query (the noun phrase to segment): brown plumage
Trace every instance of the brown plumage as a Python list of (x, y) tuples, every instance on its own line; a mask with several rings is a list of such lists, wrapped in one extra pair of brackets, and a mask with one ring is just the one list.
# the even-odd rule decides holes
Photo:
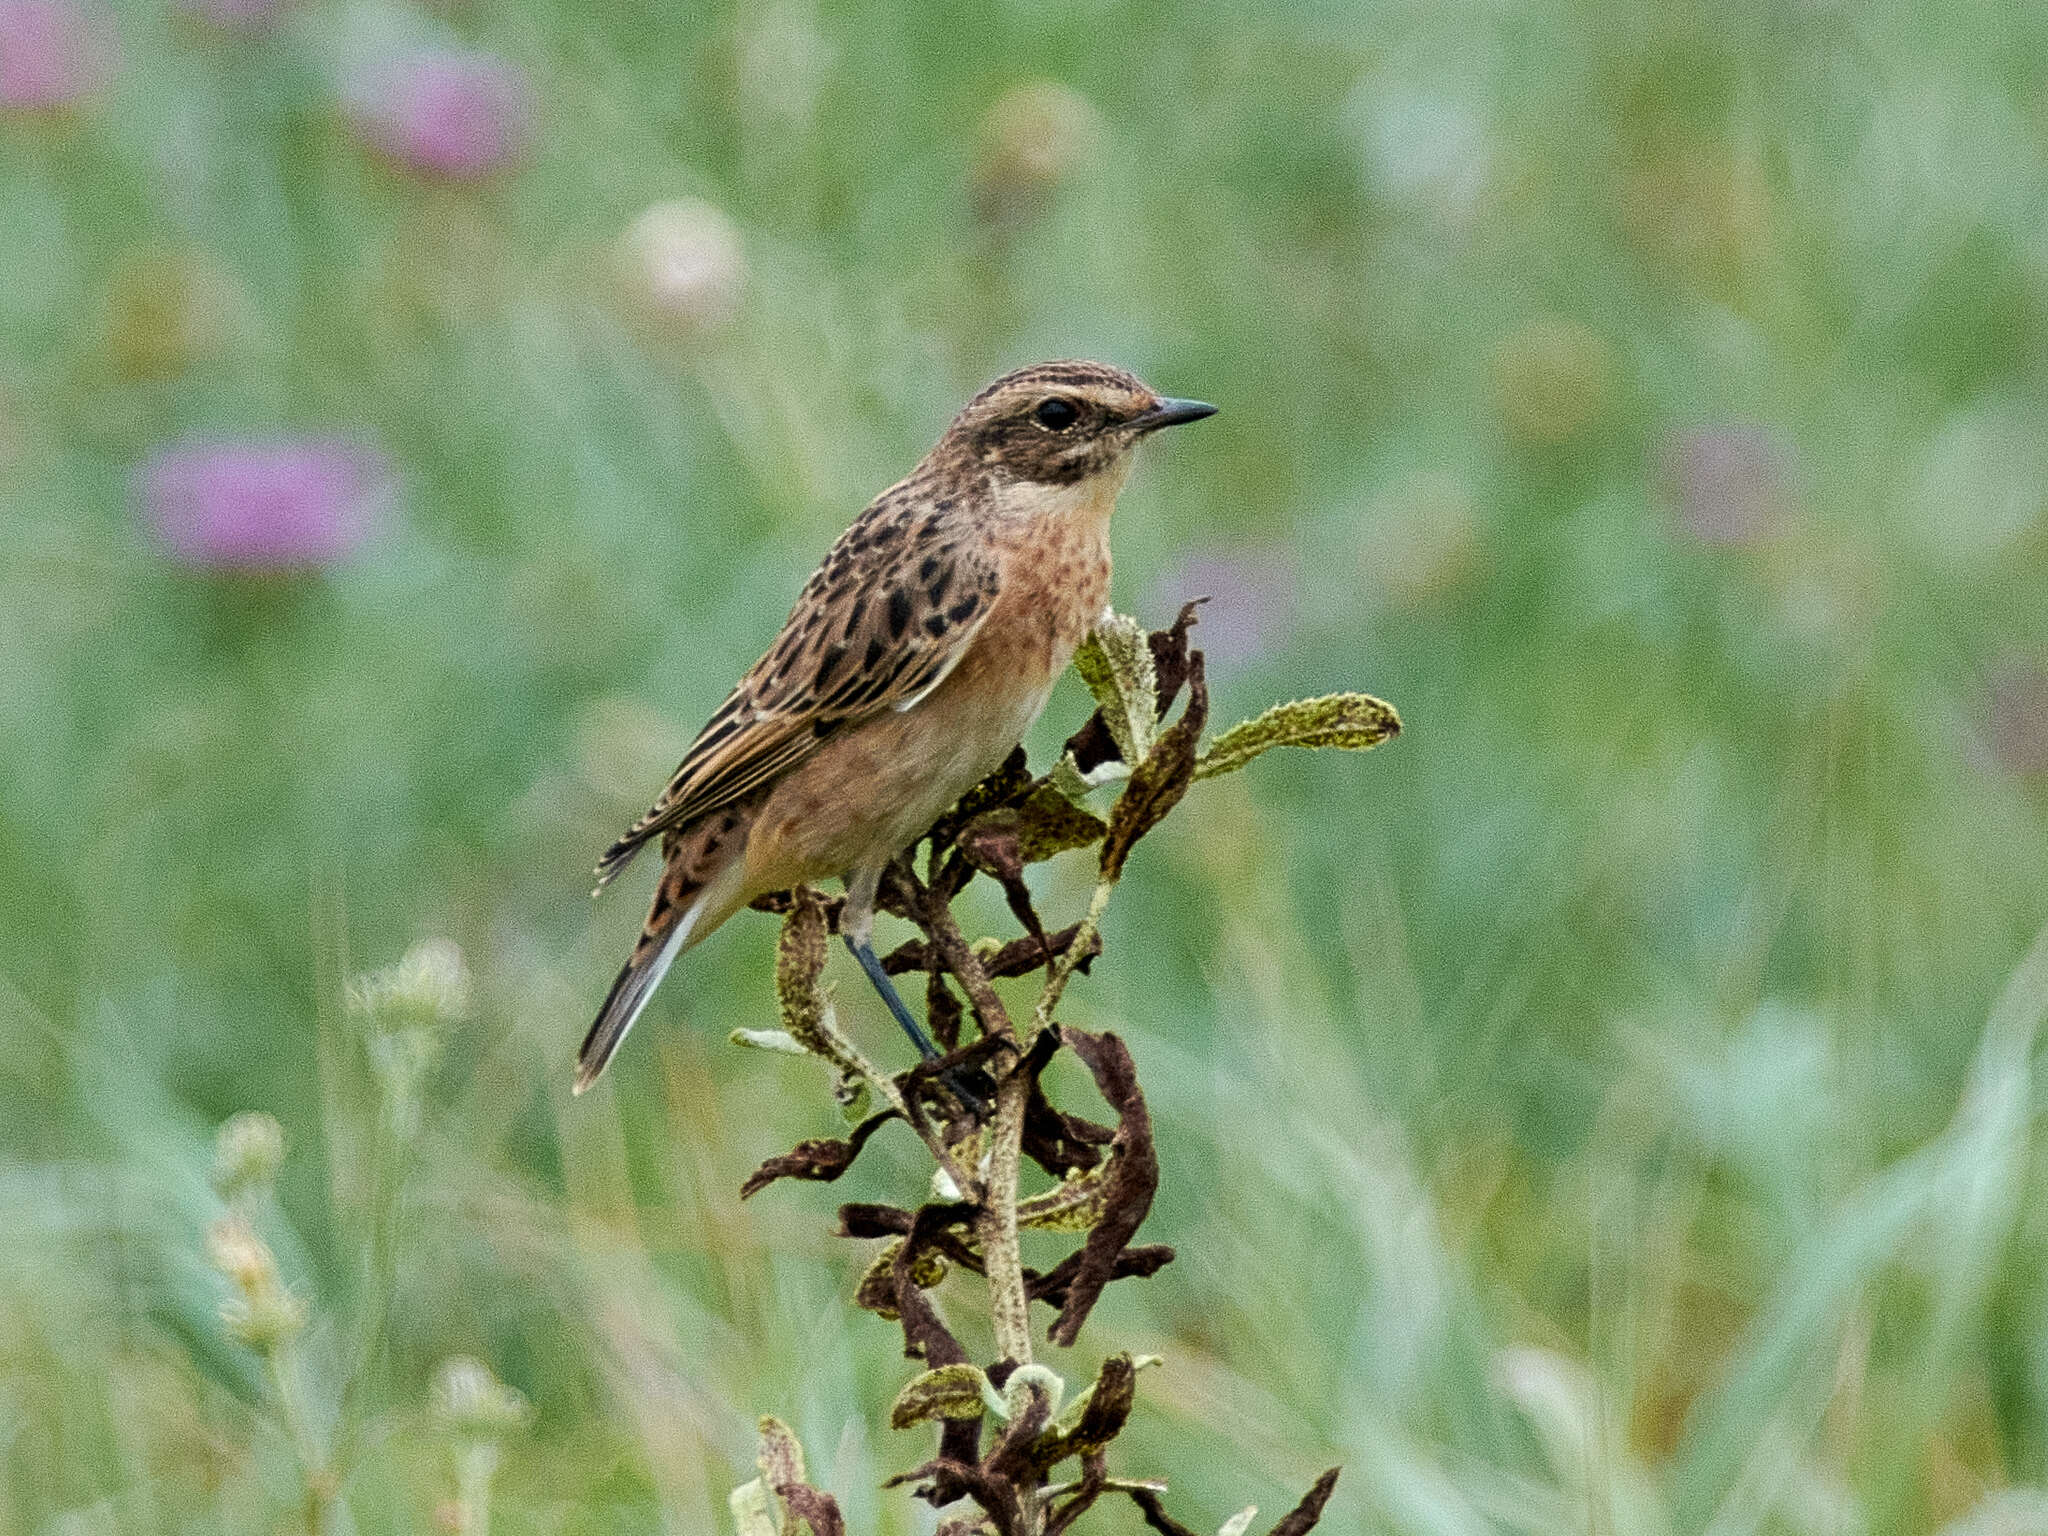
[(581, 1048), (575, 1087), (579, 1093), (598, 1076), (676, 956), (758, 895), (834, 875), (847, 881), (841, 932), (921, 1050), (930, 1048), (867, 947), (877, 883), (886, 864), (1007, 755), (1039, 713), (1076, 646), (1105, 609), (1110, 575), (1108, 523), (1137, 441), (1158, 427), (1201, 418), (1214, 408), (1158, 396), (1126, 371), (1090, 362), (1055, 362), (1011, 372), (973, 398), (914, 472), (876, 498), (838, 541), (804, 588), (780, 635), (709, 720), (652, 808), (607, 850), (596, 871), (601, 891), (647, 843), (659, 837), (665, 866), (642, 933)]

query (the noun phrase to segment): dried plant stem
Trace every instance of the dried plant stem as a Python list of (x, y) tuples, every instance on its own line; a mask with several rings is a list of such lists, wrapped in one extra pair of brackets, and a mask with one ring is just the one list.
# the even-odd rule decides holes
[[(1028, 1299), (1023, 1278), (1016, 1212), (1021, 1164), (1021, 1138), (1031, 1084), (1023, 1072), (1012, 1072), (1000, 1085), (990, 1137), (988, 1179), (980, 1222), (980, 1235), (991, 1302), (992, 1323), (1000, 1352), (1020, 1365), (1033, 1362)], [(1073, 945), (1054, 963), (1035, 1012), (1033, 1038), (1050, 1026), (1060, 995), (1102, 918), (1117, 881), (1107, 875), (1099, 881)], [(1002, 1008), (976, 958), (963, 942), (959, 945), (974, 975), (961, 974), (973, 997), (977, 982), (999, 1012)]]
[(337, 1479), (320, 1450), (302, 1398), (297, 1362), (288, 1344), (280, 1341), (264, 1349), (264, 1360), (277, 1401), (279, 1415), (299, 1461), (305, 1490), (304, 1523), (309, 1536), (324, 1536), (331, 1526)]
[(1117, 884), (1117, 876), (1104, 874), (1097, 882), (1085, 917), (1076, 929), (1073, 940), (1054, 964), (1035, 1010), (1034, 1039), (1038, 1031), (1051, 1027), (1054, 1014), (1068, 982), (1081, 960), (1090, 953), (1101, 921)]
[[(989, 1136), (987, 1178), (982, 1190), (978, 1226), (996, 1344), (1000, 1353), (1020, 1366), (1033, 1363), (1028, 1297), (1023, 1276), (1017, 1225), (1022, 1129), (1032, 1084), (1025, 1072), (1012, 1070), (999, 1083)], [(979, 958), (965, 940), (947, 904), (927, 890), (927, 928), (946, 965), (961, 982), (984, 1031), (1018, 1045), (1015, 1029)]]
[[(1201, 652), (1188, 648), (1192, 603), (1169, 629), (1144, 635), (1131, 620), (1111, 620), (1080, 668), (1100, 707), (1067, 745), (1055, 774), (1033, 779), (1021, 749), (931, 829), (923, 880), (909, 850), (890, 864), (882, 905), (924, 930), (885, 961), (887, 972), (926, 971), (934, 1033), (955, 1049), (941, 1064), (959, 1093), (931, 1103), (945, 1124), (926, 1122), (917, 1090), (936, 1068), (926, 1064), (899, 1081), (881, 1078), (838, 1031), (818, 982), (826, 958), (827, 904), (806, 887), (765, 906), (790, 913), (778, 959), (778, 986), (788, 1038), (881, 1091), (891, 1113), (867, 1115), (847, 1139), (814, 1139), (762, 1164), (741, 1188), (744, 1197), (779, 1179), (837, 1180), (891, 1114), (908, 1118), (951, 1182), (915, 1208), (859, 1202), (840, 1206), (841, 1236), (882, 1241), (855, 1291), (858, 1305), (900, 1325), (906, 1356), (926, 1365), (889, 1408), (892, 1427), (937, 1426), (936, 1454), (888, 1480), (940, 1509), (970, 1500), (980, 1511), (946, 1519), (939, 1529), (970, 1536), (1064, 1536), (1108, 1493), (1131, 1499), (1151, 1531), (1194, 1536), (1161, 1507), (1162, 1482), (1109, 1476), (1104, 1451), (1130, 1418), (1140, 1360), (1123, 1351), (1109, 1357), (1060, 1419), (1066, 1380), (1035, 1359), (1019, 1227), (1086, 1234), (1078, 1247), (1032, 1283), (1060, 1315), (1048, 1328), (1048, 1347), (1069, 1348), (1111, 1281), (1154, 1274), (1175, 1255), (1167, 1244), (1132, 1245), (1160, 1183), (1152, 1123), (1129, 1048), (1114, 1033), (1062, 1028), (1056, 1019), (1071, 976), (1100, 950), (1100, 929), (1130, 850), (1176, 807), (1205, 760), (1198, 750), (1208, 705)], [(1367, 747), (1399, 730), (1391, 709), (1358, 695), (1286, 705), (1229, 734), (1213, 772), (1231, 771), (1274, 745)], [(794, 1437), (776, 1420), (762, 1420), (761, 1478), (735, 1491), (732, 1508), (748, 1532), (806, 1523), (815, 1536), (838, 1536), (847, 1526), (835, 1500), (806, 1483)], [(1100, 842), (1097, 879), (1083, 920), (1048, 936), (1023, 875), (1028, 865)], [(946, 1277), (978, 1272), (986, 1283), (996, 1359), (983, 1368), (926, 1294)], [(964, 937), (950, 905), (978, 874), (996, 881), (1026, 936), (980, 953)], [(1041, 1076), (1062, 1049), (1087, 1068), (1115, 1126), (1058, 1109)], [(1105, 821), (1062, 792), (1073, 779), (1121, 758), (1127, 782)], [(1337, 1475), (1328, 1471), (1268, 1536), (1304, 1536), (1319, 1521)], [(1045, 977), (1031, 1011), (1013, 1014), (991, 982), (1038, 971)], [(1056, 1183), (1020, 1201), (1026, 1157)], [(982, 1038), (960, 1049), (961, 1004), (963, 992)], [(1185, 687), (1188, 705), (1163, 732), (1159, 719)], [(1080, 1478), (1051, 1485), (1049, 1473), (1077, 1458)], [(985, 1071), (994, 1085), (966, 1088), (958, 1073)], [(1223, 1528), (1242, 1533), (1255, 1513), (1246, 1509)], [(979, 1178), (964, 1178), (954, 1159), (971, 1162)], [(778, 1045), (747, 1031), (742, 1043)]]
[(996, 993), (983, 965), (965, 939), (948, 905), (933, 893), (927, 890), (925, 905), (928, 930), (944, 964), (961, 982), (976, 1016), (986, 1034), (1005, 1038), (1021, 1052), (1022, 1048), (1007, 1010)]
[(499, 1447), (495, 1441), (479, 1439), (465, 1443), (458, 1453), (456, 1514), (460, 1536), (489, 1536), (491, 1491), (499, 1456)]
[(930, 1122), (923, 1115), (915, 1113), (892, 1079), (873, 1071), (863, 1060), (860, 1068), (861, 1074), (923, 1141), (962, 1199), (976, 1199), (978, 1182), (961, 1167)]
[(365, 1417), (360, 1408), (382, 1361), (390, 1302), (396, 1285), (400, 1196), (409, 1161), (402, 1131), (386, 1113), (379, 1116), (371, 1153), (371, 1207), (359, 1336), (353, 1364), (342, 1385), (333, 1465), (342, 1470), (352, 1465), (358, 1450)]
[(914, 1111), (892, 1078), (876, 1069), (860, 1050), (837, 1028), (827, 1003), (821, 1015), (822, 1034), (828, 1060), (841, 1069), (866, 1081), (923, 1141), (939, 1166), (965, 1199), (975, 1199), (976, 1183), (960, 1165), (929, 1120)]
[(1022, 1129), (1032, 1081), (1023, 1070), (1011, 1072), (999, 1086), (990, 1140), (988, 1178), (978, 1223), (990, 1299), (992, 1324), (999, 1352), (1020, 1365), (1033, 1363), (1028, 1300), (1022, 1270), (1017, 1221)]

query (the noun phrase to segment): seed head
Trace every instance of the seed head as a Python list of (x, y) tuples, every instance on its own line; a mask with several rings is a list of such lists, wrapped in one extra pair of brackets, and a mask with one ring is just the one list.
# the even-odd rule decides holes
[(740, 232), (731, 219), (710, 203), (687, 199), (654, 204), (642, 213), (621, 238), (620, 263), (628, 297), (638, 315), (664, 330), (697, 337), (722, 329), (737, 316), (749, 274)]
[(975, 171), (974, 192), (977, 211), (993, 224), (1013, 221), (1039, 213), (1059, 185), (1090, 158), (1101, 135), (1100, 113), (1086, 97), (1061, 83), (1042, 81), (1015, 87), (997, 100), (983, 121), (980, 152)]
[(278, 1120), (262, 1111), (248, 1111), (236, 1114), (221, 1125), (217, 1137), (212, 1181), (217, 1191), (228, 1201), (266, 1192), (275, 1181), (283, 1159), (285, 1138)]
[(486, 1364), (469, 1357), (452, 1357), (443, 1363), (434, 1387), (433, 1410), (437, 1418), (458, 1434), (473, 1439), (495, 1439), (526, 1424), (531, 1410), (523, 1395), (499, 1381)]

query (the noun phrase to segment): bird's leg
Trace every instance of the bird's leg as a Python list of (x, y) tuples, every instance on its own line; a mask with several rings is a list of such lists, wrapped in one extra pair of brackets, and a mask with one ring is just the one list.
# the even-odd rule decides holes
[(847, 896), (838, 924), (842, 938), (886, 1005), (926, 1062), (941, 1054), (925, 1030), (913, 1016), (881, 964), (871, 944), (871, 932), (880, 871), (850, 874), (846, 881)]
[[(847, 897), (840, 916), (840, 931), (844, 942), (924, 1061), (932, 1061), (942, 1054), (903, 1000), (893, 982), (884, 969), (871, 944), (871, 929), (880, 871), (849, 876), (846, 881)], [(942, 1079), (976, 1114), (986, 1114), (988, 1107), (986, 1100), (961, 1080), (961, 1074), (949, 1070)]]
[(864, 938), (858, 941), (848, 934), (844, 941), (901, 1027), (926, 1061), (936, 1059), (941, 1053), (924, 1029), (913, 1016), (877, 957), (870, 943)]

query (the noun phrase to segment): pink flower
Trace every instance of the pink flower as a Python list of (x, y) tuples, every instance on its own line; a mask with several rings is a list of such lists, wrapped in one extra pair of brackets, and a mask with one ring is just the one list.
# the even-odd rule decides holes
[(49, 110), (71, 105), (101, 86), (111, 72), (115, 56), (112, 33), (104, 17), (70, 0), (0, 0), (0, 109)]
[(1663, 458), (1664, 473), (1676, 500), (1679, 522), (1704, 543), (1733, 546), (1758, 543), (1781, 530), (1796, 499), (1792, 456), (1775, 434), (1759, 425), (1731, 424), (1676, 433), (1666, 443)]
[(1199, 609), (1194, 643), (1214, 662), (1228, 663), (1252, 660), (1276, 650), (1288, 640), (1296, 626), (1298, 578), (1290, 563), (1276, 554), (1250, 554), (1239, 556), (1195, 556), (1160, 578), (1153, 588), (1153, 604), (1158, 610), (1158, 622), (1165, 622), (1187, 600), (1207, 596), (1210, 600)]
[(481, 179), (521, 158), (531, 140), (534, 114), (531, 88), (523, 71), (506, 60), (484, 53), (426, 52), (388, 61), (368, 79), (353, 115), (358, 132), (373, 147), (413, 169), (458, 180)]
[(396, 478), (388, 461), (377, 451), (338, 440), (283, 439), (185, 444), (158, 452), (137, 473), (137, 492), (146, 516), (173, 557), (190, 565), (223, 569), (278, 570), (326, 566), (345, 558), (382, 522), (393, 497)]

